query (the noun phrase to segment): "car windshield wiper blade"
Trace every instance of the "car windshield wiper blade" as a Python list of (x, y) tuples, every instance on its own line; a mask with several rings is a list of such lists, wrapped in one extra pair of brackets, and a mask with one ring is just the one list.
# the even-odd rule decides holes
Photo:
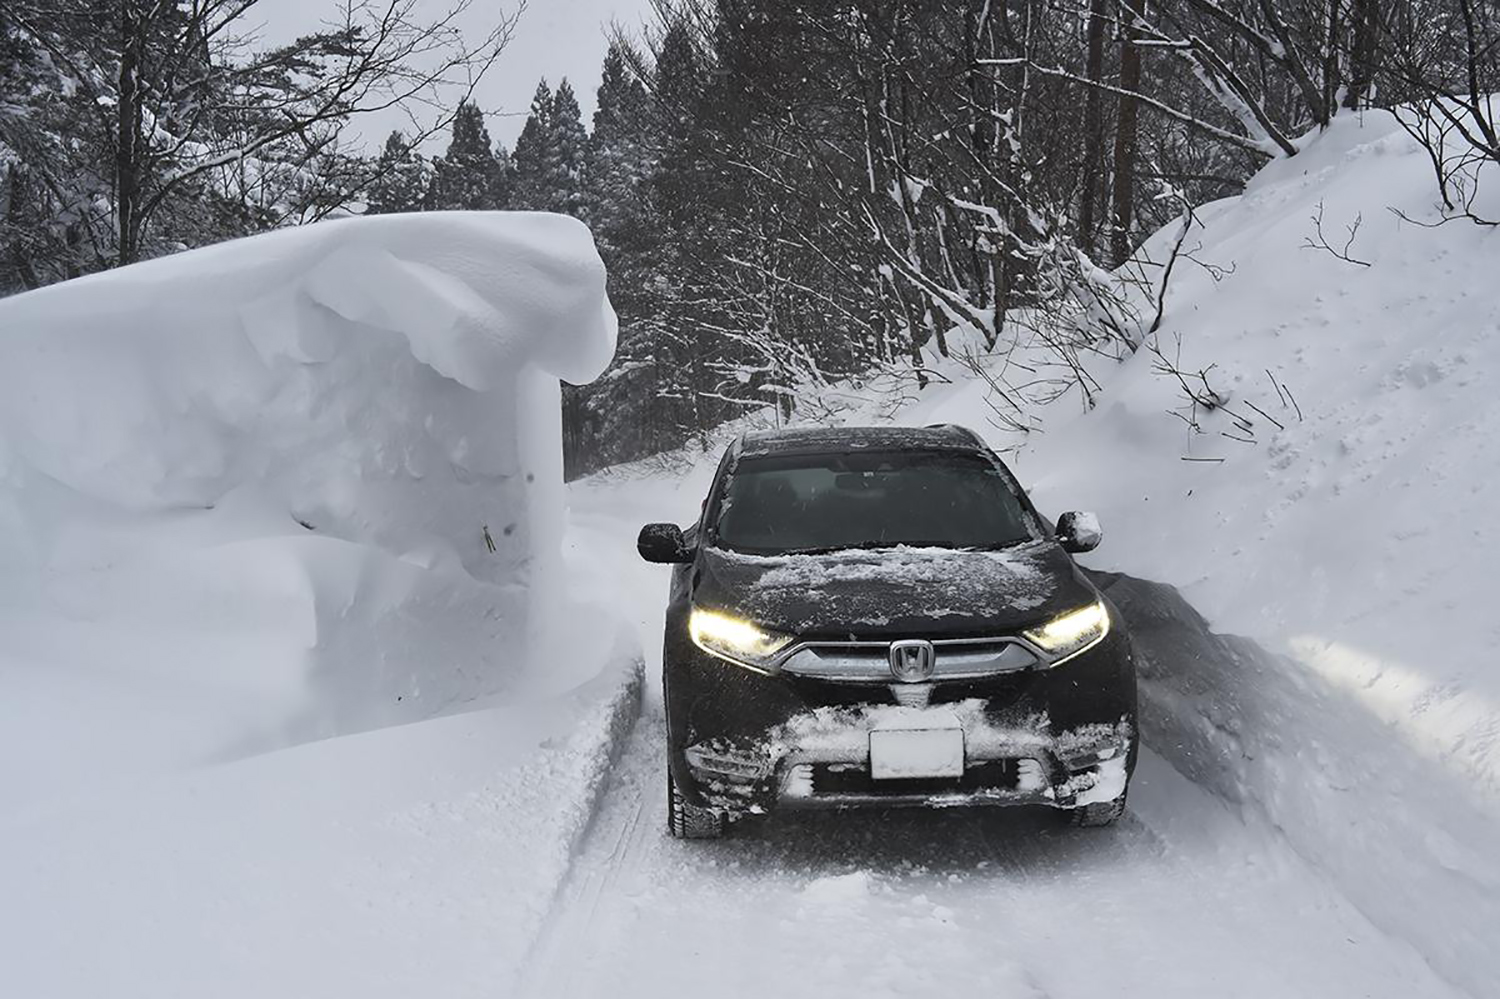
[(784, 555), (807, 555), (828, 554), (843, 551), (886, 549), (899, 547), (918, 548), (938, 548), (959, 551), (977, 551), (996, 550), (1020, 544), (1031, 539), (1024, 537), (993, 544), (979, 545), (962, 545), (943, 540), (879, 540), (821, 547), (812, 547), (791, 549), (778, 553)]
[(1028, 542), (1035, 539), (1028, 536), (1017, 537), (1006, 541), (982, 545), (966, 546), (966, 550), (981, 551), (992, 551), (1001, 550), (1017, 546)]

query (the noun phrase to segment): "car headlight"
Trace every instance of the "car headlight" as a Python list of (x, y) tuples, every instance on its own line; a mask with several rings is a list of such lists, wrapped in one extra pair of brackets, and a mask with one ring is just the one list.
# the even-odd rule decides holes
[(1023, 632), (1024, 637), (1047, 654), (1052, 666), (1095, 645), (1107, 635), (1109, 628), (1109, 614), (1103, 602), (1097, 600), (1091, 604), (1059, 616), (1039, 627)]
[(690, 636), (698, 647), (711, 654), (758, 671), (769, 673), (774, 671), (776, 655), (793, 641), (793, 637), (764, 630), (751, 622), (725, 613), (696, 607), (691, 610), (688, 624)]

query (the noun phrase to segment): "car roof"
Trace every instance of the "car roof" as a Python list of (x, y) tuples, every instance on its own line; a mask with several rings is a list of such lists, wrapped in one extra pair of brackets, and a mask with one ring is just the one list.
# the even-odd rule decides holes
[(941, 424), (921, 428), (888, 426), (818, 427), (748, 432), (737, 442), (741, 456), (826, 453), (858, 449), (884, 451), (921, 450), (948, 450), (970, 452), (989, 452), (974, 431), (952, 424)]

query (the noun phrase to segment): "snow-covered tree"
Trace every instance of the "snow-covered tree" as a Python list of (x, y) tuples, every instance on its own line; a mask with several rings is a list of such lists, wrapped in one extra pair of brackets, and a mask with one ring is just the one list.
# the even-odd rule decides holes
[(548, 203), (555, 157), (555, 144), (552, 122), (554, 100), (552, 90), (543, 78), (538, 84), (533, 97), (527, 119), (519, 136), (512, 156), (514, 183), (513, 192), (514, 208), (530, 210), (545, 210)]
[[(491, 31), (463, 36), (451, 28), (454, 11), (429, 20), (416, 0), (348, 0), (315, 32), (267, 49), (253, 39), (255, 2), (164, 3), (151, 0), (3, 0), (0, 4), (0, 171), (5, 219), (0, 246), (25, 249), (25, 264), (12, 264), (5, 279), (26, 286), (266, 228), (315, 220), (355, 204), (369, 187), (371, 160), (354, 148), (344, 129), (354, 117), (397, 106), (435, 110), (476, 84), (506, 42), (515, 16), (500, 14)], [(448, 122), (441, 110), (413, 146)]]
[(374, 176), (367, 195), (367, 214), (382, 214), (419, 211), (427, 208), (434, 177), (433, 167), (421, 153), (412, 146), (401, 131), (395, 130), (388, 137), (383, 150), (374, 167)]
[(475, 103), (467, 102), (460, 105), (453, 121), (451, 140), (444, 154), (435, 161), (428, 206), (436, 210), (495, 210), (507, 207), (505, 187), (508, 172), (492, 145), (482, 112)]
[(547, 210), (582, 218), (586, 216), (585, 180), (589, 137), (584, 126), (576, 95), (565, 77), (554, 94), (549, 122), (552, 142), (552, 158), (549, 165), (551, 177)]

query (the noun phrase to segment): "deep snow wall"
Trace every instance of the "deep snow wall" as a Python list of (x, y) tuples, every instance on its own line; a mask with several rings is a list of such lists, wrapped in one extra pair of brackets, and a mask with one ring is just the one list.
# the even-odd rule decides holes
[[(312, 738), (426, 717), (496, 694), (516, 679), (557, 595), (563, 506), (558, 378), (584, 382), (603, 369), (614, 350), (615, 320), (604, 293), (604, 271), (586, 227), (562, 216), (520, 213), (439, 213), (337, 221), (241, 240), (89, 277), (0, 301), (0, 667), (16, 695), (0, 706), (0, 726), (36, 726), (44, 757), (76, 755), (79, 777), (109, 754), (111, 725), (159, 733), (125, 741), (123, 766), (222, 758)], [(27, 785), (32, 763), (0, 762), (0, 787)]]

